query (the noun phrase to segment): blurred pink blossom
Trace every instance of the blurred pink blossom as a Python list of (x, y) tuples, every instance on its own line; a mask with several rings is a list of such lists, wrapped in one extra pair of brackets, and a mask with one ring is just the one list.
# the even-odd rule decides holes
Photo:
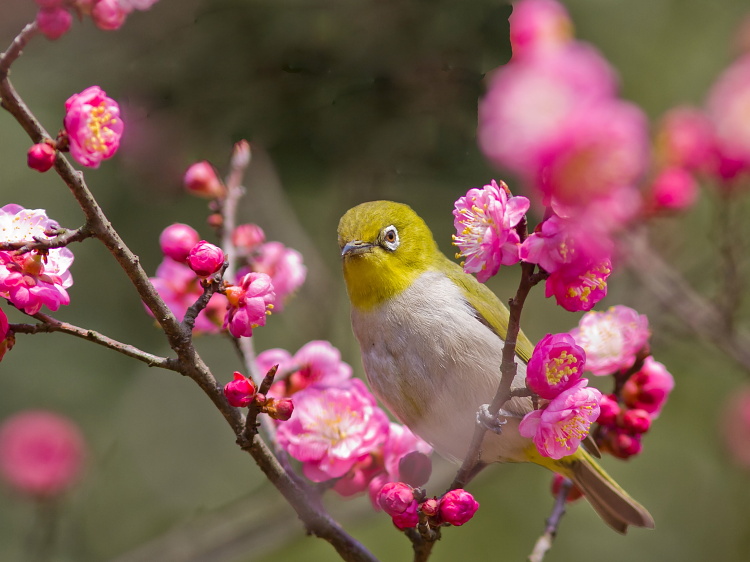
[(293, 249), (287, 247), (280, 242), (267, 242), (257, 247), (255, 251), (249, 260), (249, 268), (242, 268), (238, 273), (238, 277), (250, 271), (267, 274), (271, 277), (277, 297), (274, 309), (278, 312), (283, 310), (284, 301), (304, 283), (307, 271), (300, 253)]
[(219, 178), (213, 166), (207, 161), (201, 161), (191, 165), (184, 174), (183, 181), (186, 190), (191, 193), (198, 196), (210, 199), (218, 198), (224, 196), (226, 192), (226, 188), (223, 183)]
[(375, 399), (360, 379), (350, 379), (336, 386), (312, 385), (294, 394), (295, 410), (290, 420), (279, 426), (277, 434), (278, 444), (292, 456), (303, 463), (303, 472), (312, 481), (319, 482), (343, 476), (383, 444), (387, 436), (389, 423), (386, 415), (376, 404)]
[(129, 12), (121, 5), (120, 0), (96, 0), (90, 12), (91, 17), (95, 25), (99, 28), (106, 31), (117, 30), (123, 25)]
[(465, 272), (476, 273), (478, 281), (484, 282), (496, 274), (501, 265), (512, 265), (519, 261), (520, 238), (515, 228), (523, 218), (530, 205), (528, 198), (520, 196), (509, 196), (504, 181), (499, 184), (494, 180), (480, 189), (473, 188), (455, 202), (454, 217), (454, 225), (456, 233), (453, 237), (453, 244), (459, 248), (461, 257), (466, 258), (462, 265)]
[(248, 256), (261, 244), (265, 243), (265, 234), (261, 227), (255, 224), (248, 223), (238, 225), (234, 230), (232, 234), (232, 244), (237, 248), (239, 255)]
[(586, 363), (586, 355), (584, 351), (569, 334), (562, 333), (560, 334), (548, 334), (539, 341), (535, 347), (527, 366), (527, 374), (526, 383), (528, 387), (542, 398), (553, 399), (563, 391), (577, 383), (581, 377)]
[(514, 60), (524, 56), (542, 51), (556, 49), (572, 40), (573, 34), (573, 24), (564, 6), (555, 0), (522, 0), (514, 2), (512, 14), (509, 19), (510, 27), (510, 39)]
[(10, 331), (8, 319), (4, 312), (0, 308), (0, 362), (4, 356), (13, 346), (15, 342), (14, 334)]
[(0, 428), (0, 473), (6, 482), (17, 491), (35, 497), (44, 498), (56, 496), (70, 488), (80, 476), (83, 466), (85, 451), (85, 443), (80, 431), (73, 422), (62, 416), (51, 412), (39, 410), (30, 410), (17, 413), (5, 420)]
[(697, 200), (699, 193), (698, 184), (692, 174), (682, 168), (672, 167), (661, 170), (651, 182), (647, 194), (647, 203), (651, 211), (683, 211), (692, 206)]
[(53, 40), (59, 39), (63, 35), (69, 30), (72, 24), (72, 16), (64, 7), (58, 6), (43, 7), (37, 12), (36, 19), (36, 23), (39, 29), (48, 39)]
[(267, 274), (251, 272), (246, 274), (239, 279), (239, 284), (227, 287), (226, 296), (229, 303), (224, 322), (224, 328), (228, 328), (233, 337), (251, 337), (253, 329), (265, 325), (266, 317), (274, 306), (276, 296), (271, 279)]
[(87, 167), (98, 168), (102, 160), (112, 157), (118, 149), (124, 126), (120, 113), (119, 106), (116, 101), (106, 96), (105, 92), (97, 86), (91, 86), (83, 91), (70, 97), (65, 104), (66, 114), (64, 120), (64, 124), (70, 144), (70, 153), (76, 161)]
[(691, 172), (706, 171), (711, 163), (714, 156), (714, 126), (706, 113), (700, 109), (687, 106), (677, 106), (664, 114), (657, 125), (655, 137), (655, 154), (658, 164), (665, 168), (675, 167), (684, 169)]
[[(70, 302), (66, 289), (74, 283), (69, 270), (74, 258), (73, 254), (68, 248), (53, 248), (43, 254), (35, 251), (20, 254), (13, 251), (0, 251), (0, 296), (6, 298), (15, 306), (28, 314), (37, 314), (43, 305), (54, 311)], [(33, 242), (35, 237), (46, 239), (59, 227), (58, 223), (48, 218), (45, 211), (41, 209), (31, 210), (12, 203), (0, 208), (0, 240), (4, 242)]]
[(578, 326), (570, 332), (580, 346), (585, 349), (587, 358), (586, 369), (595, 375), (609, 375), (632, 366), (638, 353), (644, 349), (650, 336), (647, 317), (628, 307), (617, 305), (602, 312), (592, 311), (583, 315)]

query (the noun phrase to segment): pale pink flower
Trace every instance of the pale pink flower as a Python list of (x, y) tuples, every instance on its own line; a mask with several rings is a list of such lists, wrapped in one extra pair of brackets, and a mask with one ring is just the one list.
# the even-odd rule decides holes
[(59, 38), (69, 30), (72, 24), (72, 15), (63, 7), (58, 6), (56, 7), (44, 7), (37, 12), (36, 18), (36, 22), (39, 29), (48, 39), (55, 40)]
[(80, 93), (72, 95), (65, 103), (66, 114), (64, 120), (64, 124), (70, 143), (70, 152), (74, 159), (84, 166), (98, 168), (102, 160), (112, 157), (118, 149), (124, 127), (124, 123), (120, 117), (119, 105), (97, 86), (91, 86)]
[(531, 438), (542, 456), (559, 459), (574, 453), (582, 441), (589, 434), (590, 425), (598, 418), (601, 393), (594, 388), (587, 387), (588, 379), (581, 379), (577, 384), (564, 391), (542, 409), (532, 411), (524, 417), (519, 425), (519, 432), (523, 437)]
[(628, 378), (623, 388), (622, 396), (625, 403), (631, 408), (644, 410), (650, 414), (653, 420), (657, 418), (675, 385), (674, 377), (669, 372), (663, 364), (648, 356), (644, 361), (643, 365), (639, 371)]
[[(279, 312), (283, 310), (284, 301), (305, 282), (307, 269), (303, 264), (302, 255), (295, 250), (287, 247), (280, 242), (268, 242), (258, 246), (249, 261), (249, 270), (267, 274), (272, 279), (277, 296), (277, 301), (274, 309)], [(246, 272), (248, 268), (244, 268), (238, 273), (238, 277)]]
[(31, 410), (18, 413), (5, 420), (0, 428), (0, 473), (9, 485), (19, 492), (40, 498), (46, 498), (56, 496), (70, 488), (80, 476), (83, 466), (85, 451), (85, 444), (80, 431), (72, 421), (55, 413), (39, 410)]
[(651, 209), (657, 211), (680, 211), (688, 209), (697, 201), (699, 190), (698, 184), (692, 174), (682, 168), (672, 167), (661, 170), (652, 181), (648, 189), (648, 203)]
[(56, 151), (54, 147), (47, 143), (36, 143), (27, 151), (27, 165), (32, 169), (42, 172), (48, 171), (54, 164), (56, 156)]
[[(150, 279), (156, 290), (178, 320), (182, 320), (187, 310), (203, 293), (198, 277), (187, 265), (177, 262), (167, 257), (159, 265), (156, 272), (156, 276)], [(207, 307), (198, 314), (194, 327), (195, 332), (210, 333), (218, 333), (221, 329), (227, 306), (227, 300), (225, 296), (214, 292)], [(146, 307), (147, 312), (152, 315), (151, 311)]]
[(123, 25), (127, 17), (128, 11), (122, 7), (119, 0), (96, 0), (90, 14), (93, 21), (96, 26), (103, 30), (117, 30)]
[[(277, 373), (280, 374), (286, 371), (294, 365), (291, 354), (286, 350), (279, 348), (273, 348), (260, 352), (256, 357), (256, 364), (259, 370), (264, 373), (271, 369), (273, 366), (278, 365), (278, 369)], [(281, 392), (275, 392), (272, 390), (269, 394), (276, 396), (282, 396), (286, 394), (281, 388)], [(284, 385), (284, 381), (279, 381), (271, 388), (275, 390), (276, 384)]]
[(482, 152), (494, 163), (525, 178), (537, 177), (540, 152), (559, 135), (560, 130), (570, 122), (575, 123), (576, 115), (598, 101), (611, 98), (616, 92), (616, 77), (609, 63), (590, 45), (579, 42), (571, 42), (541, 56), (525, 57), (518, 61), (514, 60), (494, 72), (491, 76), (486, 94), (479, 103), (478, 141)]
[(564, 6), (555, 0), (523, 0), (514, 2), (512, 14), (509, 19), (510, 27), (510, 39), (514, 60), (532, 53), (537, 54), (541, 51), (556, 49), (572, 40), (573, 32), (573, 25), (568, 13)]
[(412, 488), (406, 484), (401, 482), (391, 482), (384, 485), (379, 492), (377, 500), (379, 505), (387, 514), (391, 516), (394, 524), (401, 530), (416, 527), (418, 520), (418, 503), (414, 497)]
[(715, 153), (714, 138), (714, 126), (706, 113), (700, 109), (687, 106), (681, 106), (672, 109), (665, 113), (658, 123), (655, 138), (655, 151), (657, 160), (660, 166), (682, 168), (689, 171), (706, 171), (711, 163)]
[(207, 161), (202, 161), (193, 164), (188, 168), (184, 175), (183, 182), (186, 190), (195, 195), (206, 198), (211, 199), (223, 197), (226, 193), (226, 188), (223, 183), (219, 178), (213, 166)]
[(200, 237), (197, 231), (188, 225), (180, 223), (174, 223), (163, 230), (159, 238), (160, 247), (164, 255), (178, 262), (185, 262), (192, 248), (200, 241)]
[(440, 499), (439, 508), (440, 519), (444, 522), (456, 526), (460, 526), (472, 519), (479, 507), (479, 504), (470, 493), (462, 489), (455, 489), (448, 492)]
[(263, 273), (252, 272), (245, 275), (239, 279), (239, 284), (227, 287), (226, 293), (228, 304), (224, 325), (234, 337), (251, 337), (253, 329), (265, 325), (266, 315), (270, 313), (276, 299), (273, 285), (269, 276)]
[(707, 100), (707, 111), (714, 125), (716, 146), (720, 159), (718, 172), (723, 179), (730, 180), (739, 174), (750, 170), (750, 54), (746, 54), (724, 71), (712, 87)]
[[(11, 251), (0, 251), (0, 296), (10, 300), (13, 305), (29, 314), (37, 314), (43, 305), (54, 311), (70, 302), (66, 289), (74, 283), (69, 270), (74, 258), (73, 254), (68, 248), (53, 248), (43, 255), (34, 251), (21, 254)], [(47, 239), (60, 225), (47, 217), (43, 209), (31, 210), (12, 203), (0, 208), (0, 240), (4, 242), (33, 242), (35, 238)]]
[(607, 280), (612, 271), (611, 262), (607, 259), (597, 262), (592, 262), (582, 269), (564, 268), (550, 274), (545, 283), (545, 294), (547, 298), (554, 296), (558, 305), (568, 311), (574, 312), (590, 310), (607, 295)]
[(650, 335), (647, 317), (628, 307), (619, 305), (602, 312), (591, 311), (583, 315), (578, 326), (570, 332), (577, 342), (586, 352), (587, 361), (586, 369), (595, 375), (608, 375), (630, 367), (634, 364), (637, 354), (646, 347)]
[(255, 224), (247, 223), (238, 225), (232, 233), (232, 243), (237, 249), (241, 256), (249, 256), (257, 247), (265, 242), (265, 234), (261, 227)]
[(230, 405), (237, 407), (246, 407), (251, 404), (256, 394), (256, 388), (251, 379), (243, 375), (239, 372), (235, 371), (233, 375), (233, 380), (223, 386), (223, 391), (225, 396)]
[(189, 267), (200, 277), (207, 277), (217, 272), (223, 266), (225, 259), (224, 253), (219, 247), (204, 240), (200, 241), (190, 250), (187, 262)]
[(465, 272), (476, 273), (479, 281), (484, 282), (498, 272), (500, 265), (512, 265), (519, 261), (520, 238), (515, 228), (523, 218), (529, 207), (529, 200), (523, 196), (509, 197), (506, 191), (507, 187), (503, 182), (499, 184), (493, 179), (490, 184), (480, 189), (473, 188), (455, 202), (454, 217), (454, 225), (456, 233), (453, 237), (453, 244), (459, 248), (461, 257), (466, 258), (462, 265)]
[(586, 362), (586, 354), (582, 347), (578, 346), (573, 337), (565, 333), (559, 334), (548, 334), (537, 343), (528, 363), (526, 383), (528, 387), (542, 398), (553, 399), (563, 391), (577, 383), (581, 378)]
[(312, 481), (319, 482), (343, 476), (359, 462), (383, 445), (388, 432), (388, 419), (362, 381), (358, 379), (351, 379), (337, 386), (310, 386), (294, 395), (295, 409), (291, 419), (278, 427), (277, 438), (279, 445), (293, 457), (302, 462), (304, 474)]

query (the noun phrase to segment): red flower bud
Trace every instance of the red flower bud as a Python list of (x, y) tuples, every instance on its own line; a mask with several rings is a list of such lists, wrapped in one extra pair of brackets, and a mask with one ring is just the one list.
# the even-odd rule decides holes
[(202, 240), (195, 245), (190, 251), (187, 260), (189, 267), (200, 277), (207, 277), (217, 272), (223, 265), (225, 258), (223, 251), (217, 246)]
[(234, 380), (228, 383), (224, 387), (224, 394), (230, 404), (236, 407), (246, 407), (251, 403), (254, 397), (256, 390), (255, 386), (251, 380), (238, 372), (234, 372)]
[(264, 409), (267, 414), (273, 419), (280, 421), (286, 421), (290, 419), (294, 410), (294, 406), (292, 400), (288, 398), (282, 399), (270, 399), (266, 401)]
[(46, 172), (53, 166), (56, 156), (56, 150), (49, 144), (43, 142), (43, 143), (34, 144), (29, 150), (27, 154), (27, 163), (30, 168), (42, 172)]

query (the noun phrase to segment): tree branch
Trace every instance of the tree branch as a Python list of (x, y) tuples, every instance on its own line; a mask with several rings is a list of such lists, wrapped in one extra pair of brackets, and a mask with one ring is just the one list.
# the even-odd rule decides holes
[(551, 514), (546, 521), (546, 525), (544, 533), (540, 536), (528, 558), (528, 562), (541, 562), (547, 552), (551, 549), (552, 543), (556, 536), (559, 524), (566, 511), (566, 503), (567, 497), (572, 486), (572, 482), (568, 478), (564, 479), (556, 496)]

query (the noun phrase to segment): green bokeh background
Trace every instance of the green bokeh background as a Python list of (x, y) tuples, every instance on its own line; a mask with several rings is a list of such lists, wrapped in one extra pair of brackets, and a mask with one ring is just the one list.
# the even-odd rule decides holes
[[(406, 201), (427, 219), (444, 251), (451, 254), (452, 202), (468, 188), (504, 175), (484, 162), (475, 145), (476, 107), (484, 73), (508, 61), (507, 6), (498, 1), (292, 0), (162, 0), (148, 12), (134, 14), (119, 32), (102, 32), (85, 21), (56, 43), (37, 37), (12, 69), (13, 84), (50, 132), (60, 128), (66, 98), (96, 83), (121, 102), (127, 130), (119, 155), (85, 177), (114, 225), (152, 273), (160, 261), (157, 236), (171, 222), (187, 222), (209, 238), (204, 202), (183, 195), (179, 177), (190, 162), (207, 158), (224, 170), (232, 143), (244, 137), (253, 143), (254, 157), (241, 219), (260, 223), (268, 235), (302, 251), (309, 269), (308, 282), (292, 302), (253, 337), (257, 350), (280, 346), (293, 352), (310, 339), (330, 339), (361, 377), (358, 349), (348, 325), (348, 305), (340, 276), (335, 234), (338, 217), (353, 204), (378, 197)], [(238, 447), (219, 414), (190, 380), (146, 367), (110, 351), (63, 335), (18, 336), (17, 347), (0, 363), (0, 420), (23, 408), (51, 408), (79, 422), (90, 445), (85, 478), (61, 505), (56, 560), (304, 561), (336, 559), (329, 544), (305, 536), (301, 524)], [(654, 353), (677, 377), (673, 398), (645, 441), (645, 454), (626, 463), (605, 458), (606, 468), (654, 514), (658, 528), (621, 537), (609, 530), (583, 502), (570, 508), (548, 561), (704, 560), (745, 561), (750, 555), (750, 474), (731, 464), (719, 432), (726, 399), (746, 382), (747, 375), (708, 344), (695, 339), (624, 272), (612, 278), (610, 296), (600, 306), (624, 303), (650, 315)], [(623, 96), (640, 104), (652, 118), (679, 103), (701, 103), (714, 78), (732, 59), (731, 38), (749, 5), (743, 0), (572, 0), (567, 3), (580, 38), (595, 43), (620, 72)], [(447, 529), (432, 558), (437, 562), (463, 559), (522, 560), (529, 553), (551, 507), (548, 473), (529, 466), (503, 466), (490, 469), (471, 486), (482, 507), (473, 521), (461, 529)], [(122, 274), (102, 247), (90, 241), (76, 246), (71, 305), (54, 316), (162, 355), (170, 352)], [(78, 227), (83, 217), (55, 173), (39, 174), (24, 166), (29, 140), (7, 112), (0, 112), (0, 202), (44, 209), (64, 226)], [(699, 206), (684, 217), (655, 223), (661, 245), (700, 288), (715, 292), (716, 197), (707, 191)], [(346, 503), (332, 496), (327, 502), (346, 527), (382, 560), (410, 560), (409, 545), (384, 515), (374, 515), (363, 497)], [(0, 560), (24, 560), (25, 538), (36, 523), (34, 506), (5, 489), (0, 496)], [(562, 312), (536, 290), (524, 315), (524, 328), (532, 338), (574, 327), (578, 316)], [(0, 45), (5, 46), (35, 12), (33, 0), (3, 0), (0, 10)], [(205, 337), (197, 345), (218, 378), (227, 381), (238, 364), (231, 346), (223, 339)], [(518, 274), (511, 269), (490, 283), (503, 299), (511, 295)], [(430, 491), (439, 494), (452, 468), (438, 460)], [(13, 323), (25, 319), (3, 305)], [(738, 213), (748, 205), (738, 197)]]

